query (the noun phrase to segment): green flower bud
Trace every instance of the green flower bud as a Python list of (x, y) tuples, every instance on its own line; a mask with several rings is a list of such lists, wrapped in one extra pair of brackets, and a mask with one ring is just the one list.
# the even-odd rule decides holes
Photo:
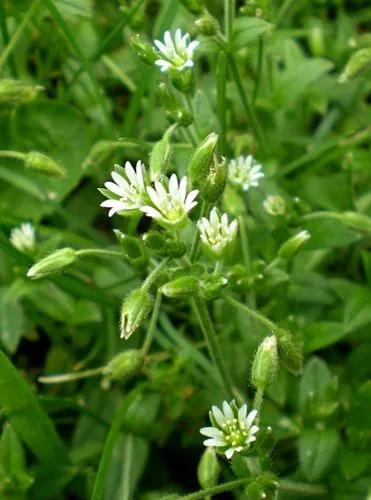
[(203, 10), (203, 4), (201, 1), (197, 0), (180, 0), (180, 1), (187, 10), (191, 13), (195, 15), (199, 15)]
[(208, 177), (204, 192), (201, 193), (205, 200), (211, 203), (215, 203), (219, 200), (223, 193), (226, 186), (227, 174), (226, 163), (226, 159), (222, 157), (220, 161), (214, 161), (214, 165), (212, 167)]
[(258, 348), (254, 358), (251, 375), (252, 383), (255, 387), (264, 391), (272, 382), (278, 370), (278, 361), (277, 341), (275, 335), (270, 336), (265, 338)]
[(0, 104), (13, 105), (18, 105), (29, 102), (35, 99), (38, 94), (43, 87), (36, 85), (29, 84), (24, 82), (10, 79), (4, 79), (0, 81)]
[(145, 250), (141, 241), (134, 237), (126, 235), (119, 230), (115, 229), (114, 228), (114, 232), (124, 252), (127, 257), (134, 265), (138, 265), (142, 266), (147, 260), (147, 256)]
[(164, 109), (166, 117), (171, 123), (176, 123), (182, 126), (186, 127), (190, 125), (193, 121), (193, 117), (191, 113), (185, 108), (181, 105), (165, 83), (160, 83), (158, 92), (161, 104)]
[(141, 369), (143, 365), (144, 359), (143, 355), (141, 351), (133, 349), (125, 351), (117, 355), (109, 361), (103, 373), (108, 376), (109, 379), (114, 380), (127, 380), (137, 374)]
[(308, 231), (304, 230), (292, 237), (287, 240), (280, 248), (278, 252), (278, 256), (283, 259), (287, 259), (288, 260), (294, 257), (295, 255), (306, 241), (311, 237)]
[(202, 17), (198, 18), (195, 22), (195, 24), (199, 34), (205, 36), (213, 36), (217, 34), (220, 28), (219, 24), (216, 18), (215, 18), (207, 12)]
[(296, 375), (302, 374), (303, 368), (303, 360), (302, 351), (299, 345), (297, 340), (288, 331), (280, 330), (282, 331), (276, 332), (278, 348), (279, 356), (280, 361), (283, 363), (287, 370)]
[(54, 252), (35, 263), (27, 272), (27, 276), (32, 279), (37, 279), (41, 278), (64, 271), (66, 269), (75, 262), (77, 258), (76, 251), (71, 248), (64, 248)]
[(149, 161), (150, 172), (151, 180), (155, 181), (159, 179), (160, 175), (166, 172), (168, 167), (169, 161), (171, 154), (171, 149), (169, 141), (169, 135), (170, 134), (166, 133), (161, 140), (155, 144), (150, 154)]
[(149, 231), (143, 235), (143, 240), (146, 246), (152, 250), (157, 252), (161, 252), (162, 253), (165, 247), (166, 243), (166, 239), (164, 235), (157, 231)]
[(265, 500), (267, 499), (267, 495), (263, 487), (258, 481), (254, 482), (256, 481), (252, 482), (245, 488), (246, 498), (253, 500)]
[(234, 189), (227, 185), (224, 191), (223, 196), (223, 205), (227, 212), (237, 217), (242, 216), (245, 212), (245, 204), (243, 199)]
[(338, 78), (339, 83), (343, 83), (352, 78), (371, 67), (371, 47), (365, 48), (359, 50), (352, 55), (345, 68), (343, 74)]
[(155, 50), (150, 43), (144, 40), (140, 34), (135, 34), (130, 39), (130, 44), (133, 49), (143, 62), (151, 65), (158, 59), (158, 55)]
[(227, 278), (220, 274), (209, 274), (203, 277), (202, 276), (200, 295), (204, 300), (212, 300), (216, 298), (220, 295), (222, 288), (226, 286), (228, 282)]
[(349, 227), (360, 231), (371, 232), (371, 218), (368, 216), (360, 213), (354, 212), (346, 212), (342, 214), (341, 218), (345, 223)]
[(166, 296), (170, 298), (185, 298), (193, 296), (198, 293), (199, 289), (199, 280), (194, 276), (182, 276), (171, 281), (167, 283), (161, 287), (161, 292)]
[(218, 135), (211, 132), (197, 148), (192, 157), (188, 166), (188, 174), (194, 188), (201, 189), (201, 194), (207, 185), (210, 173), (214, 164), (214, 155), (218, 139)]
[(32, 171), (51, 176), (61, 178), (66, 176), (67, 172), (63, 166), (50, 157), (42, 153), (36, 152), (30, 152), (25, 155), (24, 164), (26, 168), (32, 170)]
[(121, 338), (128, 339), (137, 328), (141, 325), (148, 315), (152, 308), (153, 300), (151, 294), (146, 290), (141, 287), (130, 292), (128, 296), (124, 300), (122, 304), (121, 311), (120, 327), (121, 331)]
[(210, 447), (207, 447), (201, 457), (200, 461), (198, 465), (197, 472), (198, 479), (200, 486), (204, 489), (213, 487), (217, 485), (219, 476), (221, 471), (221, 467), (218, 461), (216, 453), (214, 449)]
[(326, 50), (324, 40), (324, 32), (321, 26), (318, 25), (311, 27), (309, 34), (309, 44), (313, 57), (321, 57), (325, 54)]
[(195, 85), (195, 81), (194, 72), (193, 68), (187, 67), (183, 71), (179, 71), (175, 69), (170, 68), (168, 72), (170, 79), (174, 86), (181, 92), (185, 94), (193, 94)]
[(186, 245), (182, 241), (176, 240), (167, 240), (165, 249), (166, 251), (166, 255), (167, 255), (173, 258), (181, 258), (185, 253), (187, 249)]
[(122, 141), (116, 141), (102, 140), (94, 144), (89, 153), (82, 166), (82, 169), (85, 170), (92, 166), (99, 167), (111, 162), (116, 153), (127, 148), (126, 142)]

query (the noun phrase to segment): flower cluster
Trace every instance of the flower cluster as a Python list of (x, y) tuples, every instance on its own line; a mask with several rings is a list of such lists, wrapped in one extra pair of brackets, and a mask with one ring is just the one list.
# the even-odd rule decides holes
[(182, 35), (181, 29), (177, 29), (173, 38), (169, 31), (166, 31), (164, 35), (164, 41), (156, 40), (154, 42), (159, 52), (159, 59), (155, 61), (155, 64), (159, 66), (162, 72), (172, 69), (172, 70), (181, 71), (194, 65), (193, 56), (194, 51), (199, 44), (199, 41), (189, 41), (190, 37), (188, 33)]
[(165, 178), (162, 182), (156, 180), (153, 188), (149, 183), (149, 177), (146, 172), (144, 165), (138, 160), (135, 171), (130, 162), (126, 161), (124, 169), (116, 164), (116, 170), (111, 173), (112, 178), (114, 182), (105, 182), (105, 189), (100, 191), (109, 199), (102, 202), (101, 206), (105, 207), (110, 209), (108, 214), (110, 217), (116, 213), (123, 215), (130, 215), (131, 213), (141, 211), (162, 225), (167, 226), (180, 226), (186, 219), (188, 212), (198, 204), (196, 200), (198, 193), (197, 189), (187, 193), (187, 177), (183, 177), (179, 182), (176, 175), (172, 174), (170, 179)]
[(204, 441), (204, 445), (207, 446), (220, 448), (220, 451), (224, 453), (227, 459), (231, 459), (234, 453), (246, 452), (250, 446), (256, 439), (255, 435), (259, 429), (258, 425), (253, 425), (257, 415), (257, 410), (253, 410), (248, 413), (248, 409), (245, 403), (238, 409), (234, 401), (230, 403), (224, 401), (221, 409), (214, 405), (208, 415), (213, 426), (200, 429), (200, 433), (209, 438)]
[(25, 252), (34, 250), (36, 241), (35, 235), (35, 231), (34, 226), (30, 223), (24, 223), (17, 227), (12, 229), (10, 236), (10, 241), (15, 248), (22, 252), (27, 251)]
[(229, 165), (229, 174), (228, 172), (229, 181), (235, 186), (240, 188), (244, 191), (248, 191), (252, 187), (257, 187), (260, 179), (265, 176), (262, 170), (262, 166), (256, 162), (256, 160), (250, 155), (246, 156), (239, 156), (238, 158), (230, 160)]

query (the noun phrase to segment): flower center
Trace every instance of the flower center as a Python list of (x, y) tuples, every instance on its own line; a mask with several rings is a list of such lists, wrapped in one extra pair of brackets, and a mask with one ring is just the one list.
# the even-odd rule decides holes
[(246, 446), (246, 440), (248, 436), (248, 430), (245, 423), (234, 418), (233, 420), (228, 421), (222, 425), (222, 429), (225, 436), (225, 440), (226, 440), (228, 444), (234, 447), (241, 446)]

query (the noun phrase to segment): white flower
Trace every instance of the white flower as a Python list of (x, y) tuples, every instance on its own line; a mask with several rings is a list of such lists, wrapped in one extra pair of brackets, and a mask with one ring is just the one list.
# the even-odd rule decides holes
[(18, 227), (11, 229), (10, 240), (12, 245), (20, 251), (34, 250), (35, 246), (35, 229), (31, 223), (23, 223)]
[(247, 405), (245, 404), (238, 408), (233, 400), (229, 405), (227, 401), (223, 401), (223, 411), (213, 405), (209, 415), (212, 427), (201, 428), (200, 433), (209, 438), (202, 443), (206, 446), (215, 447), (219, 447), (228, 459), (232, 458), (233, 454), (247, 451), (251, 443), (257, 439), (255, 435), (258, 431), (259, 427), (253, 423), (257, 415), (257, 410), (254, 410), (247, 414)]
[(258, 164), (254, 158), (250, 155), (246, 156), (241, 156), (235, 159), (230, 160), (229, 165), (229, 179), (231, 183), (240, 187), (246, 192), (250, 187), (254, 187), (258, 186), (259, 179), (265, 176), (262, 171), (262, 166)]
[(263, 202), (263, 206), (267, 213), (273, 216), (280, 216), (285, 214), (286, 209), (286, 205), (285, 201), (283, 197), (279, 195), (268, 195), (264, 201)]
[(147, 187), (147, 193), (154, 206), (147, 205), (140, 207), (141, 211), (165, 226), (174, 226), (179, 225), (186, 220), (187, 213), (198, 203), (195, 200), (198, 194), (199, 190), (194, 190), (187, 194), (187, 178), (183, 177), (180, 182), (175, 174), (172, 174), (169, 181), (167, 190), (161, 182), (155, 180), (154, 187)]
[(221, 255), (229, 244), (232, 243), (237, 233), (238, 227), (237, 220), (233, 220), (229, 225), (228, 217), (227, 214), (219, 215), (218, 211), (215, 207), (211, 210), (209, 219), (203, 217), (198, 221), (197, 225), (200, 232), (200, 237), (203, 243), (217, 256)]
[(181, 30), (177, 29), (173, 38), (168, 30), (164, 35), (164, 43), (156, 39), (154, 42), (159, 51), (159, 59), (155, 61), (155, 64), (159, 66), (163, 73), (171, 68), (180, 71), (188, 67), (193, 67), (193, 53), (199, 43), (198, 41), (193, 41), (189, 42), (189, 34), (187, 33), (182, 36)]
[(110, 193), (103, 192), (103, 194), (110, 198), (101, 203), (102, 207), (110, 208), (108, 215), (111, 216), (118, 212), (129, 212), (137, 210), (144, 204), (143, 195), (145, 196), (145, 190), (146, 186), (145, 181), (145, 168), (141, 161), (137, 162), (135, 170), (129, 161), (126, 161), (124, 169), (118, 165), (115, 165), (115, 169), (121, 172), (113, 171), (111, 175), (114, 182), (106, 182), (105, 187)]

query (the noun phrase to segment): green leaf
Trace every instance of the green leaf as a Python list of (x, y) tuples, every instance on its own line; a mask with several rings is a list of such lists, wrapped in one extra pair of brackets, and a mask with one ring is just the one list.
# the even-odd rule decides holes
[(234, 52), (246, 46), (267, 31), (271, 26), (270, 24), (262, 19), (254, 17), (240, 17), (235, 20), (234, 25), (234, 29), (232, 43), (232, 48)]
[(341, 450), (339, 461), (339, 465), (341, 470), (347, 481), (351, 481), (355, 479), (361, 475), (371, 464), (371, 453), (361, 452), (358, 450), (356, 451), (349, 448), (345, 448)]
[(38, 402), (36, 397), (31, 391), (25, 380), (21, 378), (18, 372), (6, 356), (0, 351), (0, 405), (8, 420), (19, 437), (31, 450), (41, 463), (46, 463), (63, 464), (68, 465), (69, 461), (66, 450), (55, 429), (53, 424), (49, 418), (44, 412)]
[(317, 322), (309, 324), (304, 331), (304, 341), (305, 351), (311, 352), (325, 348), (335, 343), (341, 339), (346, 335), (347, 331), (342, 323), (338, 322), (330, 322), (324, 321), (322, 322)]
[(349, 332), (351, 332), (367, 325), (371, 322), (371, 310), (370, 306), (371, 298), (371, 291), (364, 287), (357, 287), (357, 288), (346, 303), (344, 313), (344, 328)]
[(309, 232), (311, 236), (310, 240), (306, 243), (306, 250), (311, 250), (329, 248), (343, 247), (360, 240), (361, 238), (359, 234), (352, 230), (347, 228), (343, 222), (326, 215), (325, 211), (322, 217), (305, 221), (302, 227)]
[(21, 338), (23, 323), (23, 310), (21, 305), (15, 300), (10, 300), (6, 293), (7, 289), (3, 287), (4, 288), (0, 288), (0, 340), (8, 352), (13, 353), (15, 352)]
[(299, 458), (301, 468), (306, 478), (310, 481), (317, 481), (324, 475), (331, 465), (334, 460), (339, 443), (339, 437), (337, 431), (334, 429), (304, 429), (300, 435), (299, 440)]

